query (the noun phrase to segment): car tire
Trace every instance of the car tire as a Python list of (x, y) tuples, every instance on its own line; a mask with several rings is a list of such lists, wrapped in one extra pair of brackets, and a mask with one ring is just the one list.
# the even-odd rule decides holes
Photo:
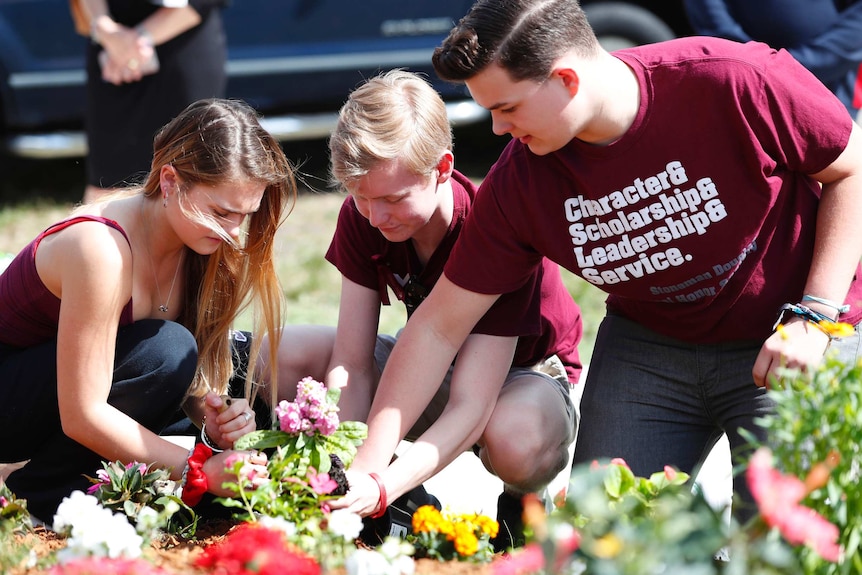
[(601, 44), (606, 49), (610, 51), (623, 48), (669, 40), (677, 37), (672, 28), (652, 12), (639, 6), (625, 2), (601, 2), (583, 5), (583, 9)]

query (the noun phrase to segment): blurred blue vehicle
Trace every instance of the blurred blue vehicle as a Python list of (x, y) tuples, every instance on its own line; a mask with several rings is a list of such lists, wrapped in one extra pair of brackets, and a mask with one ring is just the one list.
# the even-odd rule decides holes
[[(487, 119), (487, 112), (475, 105), (464, 87), (441, 82), (430, 65), (430, 55), (458, 19), (469, 10), (472, 0), (353, 0), (234, 0), (223, 13), (229, 49), (227, 97), (244, 99), (263, 115), (265, 127), (282, 141), (325, 138), (329, 133), (338, 110), (351, 89), (383, 69), (402, 68), (424, 73), (446, 100), (453, 125), (475, 123)], [(74, 31), (67, 0), (0, 0), (0, 132), (6, 154), (37, 159), (86, 156), (86, 141), (82, 130), (85, 76), (83, 61), (86, 40)], [(606, 35), (613, 47), (646, 43), (675, 37), (685, 16), (678, 2), (669, 0), (613, 2), (583, 0), (584, 7), (601, 37)]]

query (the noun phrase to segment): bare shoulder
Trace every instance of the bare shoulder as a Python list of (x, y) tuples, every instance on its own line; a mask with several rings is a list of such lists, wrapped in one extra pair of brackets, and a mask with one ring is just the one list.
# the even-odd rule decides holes
[(71, 281), (99, 284), (106, 288), (110, 284), (124, 283), (124, 278), (131, 278), (132, 254), (130, 247), (122, 232), (113, 227), (97, 221), (81, 221), (44, 238), (40, 244), (36, 254), (36, 269), (44, 284), (60, 298), (65, 284)]

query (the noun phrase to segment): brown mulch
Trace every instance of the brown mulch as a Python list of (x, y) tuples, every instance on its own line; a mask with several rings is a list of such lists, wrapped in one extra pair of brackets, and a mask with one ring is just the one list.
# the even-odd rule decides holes
[[(233, 521), (221, 519), (212, 519), (198, 526), (197, 532), (193, 540), (170, 535), (152, 543), (151, 548), (145, 551), (145, 557), (164, 570), (175, 575), (204, 575), (205, 571), (194, 567), (195, 559), (203, 553), (204, 548), (222, 541), (237, 524)], [(489, 565), (478, 565), (465, 562), (441, 562), (430, 559), (416, 559), (416, 575), (491, 575)], [(16, 541), (27, 549), (33, 549), (39, 559), (44, 559), (65, 546), (65, 538), (43, 527), (37, 527), (30, 533), (16, 535)], [(42, 568), (20, 568), (11, 570), (6, 575), (44, 575), (47, 571)], [(344, 569), (338, 569), (326, 575), (345, 575)]]

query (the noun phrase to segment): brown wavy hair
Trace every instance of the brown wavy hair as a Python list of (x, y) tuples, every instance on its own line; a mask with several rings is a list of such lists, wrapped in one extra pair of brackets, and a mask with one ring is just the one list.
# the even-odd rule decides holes
[[(154, 153), (151, 170), (144, 184), (144, 196), (159, 202), (161, 167), (171, 164), (183, 182), (177, 193), (180, 205), (190, 218), (202, 219), (188, 208), (184, 194), (194, 185), (214, 186), (232, 182), (258, 182), (266, 185), (259, 210), (247, 217), (241, 240), (224, 242), (212, 255), (200, 255), (188, 249), (184, 265), (185, 287), (183, 310), (178, 320), (194, 334), (199, 350), (197, 372), (187, 395), (199, 397), (212, 390), (220, 394), (226, 393), (233, 370), (229, 333), (238, 315), (252, 305), (255, 334), (271, 333), (269, 352), (274, 358), (278, 348), (283, 295), (274, 266), (273, 250), (276, 231), (292, 209), (297, 194), (294, 171), (276, 139), (261, 126), (256, 112), (244, 102), (224, 99), (208, 99), (193, 103), (157, 133), (154, 140)], [(254, 337), (246, 377), (245, 395), (252, 402), (258, 386), (252, 379), (262, 337)], [(215, 231), (226, 237), (220, 225), (215, 222), (203, 221)], [(276, 369), (272, 368), (269, 377), (276, 381)]]

